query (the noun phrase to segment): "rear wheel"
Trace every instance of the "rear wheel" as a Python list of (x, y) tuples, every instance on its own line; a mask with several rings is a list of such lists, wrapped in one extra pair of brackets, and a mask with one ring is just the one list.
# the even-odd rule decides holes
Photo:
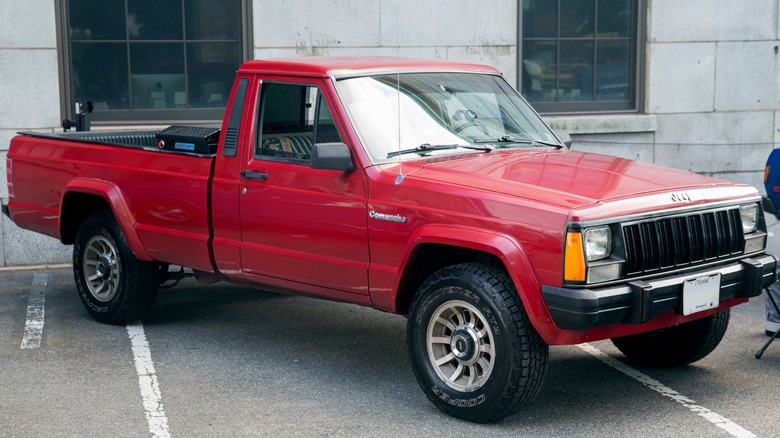
[(478, 264), (463, 264), (442, 269), (431, 276), (421, 287), (413, 302), (408, 322), (408, 343), (413, 369), (419, 384), (429, 399), (440, 409), (452, 416), (474, 422), (492, 422), (508, 416), (533, 400), (541, 388), (548, 358), (548, 348), (531, 325), (513, 284), (504, 269)]
[(88, 218), (79, 229), (73, 249), (73, 270), (78, 293), (87, 311), (96, 319), (102, 322), (113, 324), (124, 324), (138, 319), (144, 316), (152, 306), (156, 298), (158, 290), (159, 266), (155, 263), (139, 261), (131, 252), (121, 231), (113, 216), (107, 212), (99, 212)]
[(709, 316), (676, 326), (645, 333), (612, 339), (613, 344), (628, 358), (639, 365), (664, 368), (669, 368), (689, 364), (704, 358), (716, 348), (722, 339), (727, 329), (730, 317), (730, 309)]

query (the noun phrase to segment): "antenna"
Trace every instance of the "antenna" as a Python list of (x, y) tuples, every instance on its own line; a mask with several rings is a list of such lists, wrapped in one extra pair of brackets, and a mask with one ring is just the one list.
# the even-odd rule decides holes
[(398, 151), (399, 151), (398, 158), (398, 170), (399, 172), (396, 178), (395, 184), (398, 185), (403, 181), (404, 177), (402, 169), (401, 150), (401, 107), (400, 84), (400, 69), (399, 52), (400, 51), (398, 22), (399, 12), (397, 3), (395, 7), (396, 11), (395, 17), (396, 47), (396, 77), (397, 111), (397, 127), (398, 131), (397, 133)]

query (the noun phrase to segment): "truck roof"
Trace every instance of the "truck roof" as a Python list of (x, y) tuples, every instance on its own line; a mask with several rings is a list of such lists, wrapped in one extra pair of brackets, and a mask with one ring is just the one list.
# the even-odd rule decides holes
[(290, 75), (318, 77), (343, 77), (393, 73), (400, 72), (450, 72), (499, 73), (495, 68), (483, 65), (444, 60), (382, 56), (348, 57), (324, 57), (305, 57), (252, 60), (246, 62), (239, 68), (239, 73), (259, 73), (279, 75)]

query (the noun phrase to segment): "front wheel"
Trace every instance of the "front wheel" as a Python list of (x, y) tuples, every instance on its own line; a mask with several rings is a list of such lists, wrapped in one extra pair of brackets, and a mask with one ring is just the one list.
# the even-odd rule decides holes
[(78, 293), (87, 311), (97, 320), (111, 324), (123, 324), (139, 319), (147, 313), (156, 299), (158, 288), (159, 268), (157, 264), (138, 260), (130, 250), (120, 229), (113, 216), (107, 212), (99, 212), (88, 218), (79, 229), (73, 249), (73, 270)]
[(710, 316), (676, 326), (641, 334), (622, 337), (612, 339), (613, 344), (628, 358), (639, 365), (663, 368), (669, 368), (689, 364), (704, 358), (716, 348), (722, 339), (727, 329), (730, 317), (730, 310), (726, 309)]
[(496, 267), (468, 263), (444, 268), (431, 276), (421, 287), (412, 304), (408, 322), (408, 346), (415, 375), (426, 396), (441, 410), (457, 418), (480, 423), (496, 421), (513, 413), (533, 400), (541, 388), (548, 358), (548, 347), (531, 325), (513, 283), (504, 270)]

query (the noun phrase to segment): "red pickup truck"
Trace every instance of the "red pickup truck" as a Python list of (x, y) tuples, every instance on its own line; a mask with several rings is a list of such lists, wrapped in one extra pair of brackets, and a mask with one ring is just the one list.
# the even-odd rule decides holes
[(730, 308), (757, 295), (775, 279), (775, 258), (765, 253), (766, 229), (759, 193), (752, 187), (626, 159), (569, 150), (494, 68), (461, 63), (390, 58), (301, 58), (247, 62), (239, 69), (221, 128), (175, 126), (159, 131), (22, 133), (12, 139), (7, 159), (8, 203), (2, 209), (17, 225), (72, 244), (76, 288), (88, 312), (101, 321), (118, 325), (143, 317), (154, 303), (160, 285), (184, 267), (201, 282), (222, 280), (277, 292), (345, 301), (408, 316), (408, 350), (419, 385), (431, 401), (450, 415), (476, 422), (496, 421), (533, 400), (542, 385), (550, 345), (610, 339), (627, 357), (641, 364), (666, 367), (686, 364), (703, 358), (718, 345), (728, 325)]

